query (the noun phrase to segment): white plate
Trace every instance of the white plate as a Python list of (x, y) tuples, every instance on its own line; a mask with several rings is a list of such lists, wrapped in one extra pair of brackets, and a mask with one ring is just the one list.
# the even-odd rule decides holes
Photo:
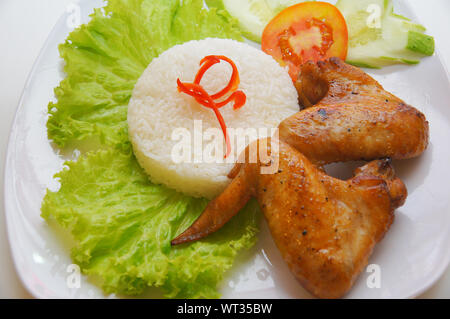
[[(450, 87), (447, 73), (437, 55), (423, 60), (419, 66), (397, 66), (370, 73), (390, 91), (425, 113), (431, 125), (431, 142), (429, 148), (422, 158), (394, 163), (398, 174), (408, 186), (409, 196), (405, 206), (396, 211), (396, 221), (384, 240), (378, 246), (369, 263), (379, 265), (381, 272), (381, 288), (368, 288), (367, 281), (370, 273), (363, 273), (348, 297), (353, 298), (404, 298), (417, 296), (433, 284), (445, 270), (450, 260), (450, 168), (450, 141)], [(83, 278), (80, 289), (67, 287), (68, 267), (71, 263), (68, 250), (62, 243), (60, 234), (55, 234), (40, 217), (40, 206), (47, 187), (55, 189), (59, 184), (51, 177), (63, 167), (63, 160), (49, 144), (46, 133), (47, 103), (54, 98), (53, 91), (63, 77), (57, 46), (64, 41), (69, 31), (67, 24), (68, 14), (64, 14), (50, 35), (32, 71), (24, 91), (13, 126), (8, 149), (5, 176), (5, 204), (9, 239), (16, 267), (24, 284), (33, 295), (40, 298), (104, 297), (102, 291)], [(264, 222), (258, 245), (250, 252), (244, 254), (222, 284), (221, 290), (225, 298), (307, 298), (311, 297), (294, 279), (278, 253)], [(102, 0), (90, 1), (81, 1), (82, 22), (86, 22), (91, 9), (102, 6)], [(413, 15), (404, 2), (398, 1), (398, 11), (412, 17)]]

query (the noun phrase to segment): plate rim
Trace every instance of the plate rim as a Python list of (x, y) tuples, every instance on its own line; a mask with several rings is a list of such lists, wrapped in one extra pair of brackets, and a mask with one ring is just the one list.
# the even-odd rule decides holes
[[(18, 103), (10, 129), (7, 145), (5, 158), (3, 183), (4, 187), (3, 193), (4, 199), (3, 205), (5, 213), (6, 229), (7, 238), (14, 266), (14, 269), (25, 289), (36, 299), (48, 298), (34, 289), (29, 283), (18, 265), (18, 254), (11, 244), (13, 240), (12, 236), (12, 223), (9, 211), (9, 203), (14, 197), (13, 187), (7, 187), (12, 178), (10, 173), (11, 169), (14, 165), (11, 154), (15, 154), (14, 147), (15, 137), (15, 128), (20, 114), (23, 108), (25, 98), (27, 95), (29, 87), (36, 72), (38, 66), (44, 57), (44, 53), (53, 37), (57, 32), (59, 26), (68, 13), (63, 13), (58, 19), (43, 44), (35, 61), (28, 75)], [(447, 260), (439, 264), (436, 271), (428, 278), (425, 284), (408, 294), (398, 297), (401, 299), (412, 299), (417, 297), (424, 293), (434, 285), (443, 275), (450, 265), (450, 248), (447, 256)], [(445, 72), (448, 86), (450, 87), (450, 76), (448, 68), (441, 58), (442, 55), (438, 47), (436, 49), (435, 56)], [(406, 1), (401, 0), (403, 6), (407, 7), (412, 14), (415, 21), (420, 22), (415, 13), (411, 8), (410, 4)], [(447, 237), (450, 237), (450, 223), (447, 232)], [(86, 0), (77, 1), (81, 6)]]
[(33, 78), (36, 72), (37, 68), (44, 56), (44, 53), (51, 39), (57, 32), (57, 28), (62, 22), (67, 15), (67, 13), (63, 13), (57, 20), (57, 21), (51, 30), (43, 44), (36, 59), (33, 63), (32, 67), (28, 75), (18, 103), (10, 129), (6, 151), (4, 168), (3, 187), (4, 185), (3, 194), (4, 198), (3, 207), (5, 212), (6, 230), (7, 238), (12, 258), (15, 271), (24, 287), (35, 299), (42, 299), (45, 297), (35, 291), (25, 278), (18, 265), (18, 257), (16, 251), (11, 243), (13, 239), (12, 237), (11, 224), (12, 222), (8, 212), (9, 210), (8, 203), (13, 196), (12, 192), (12, 188), (8, 187), (8, 182), (11, 178), (10, 173), (12, 164), (12, 158), (11, 154), (15, 153), (14, 149), (15, 135), (15, 128), (20, 114), (23, 108), (24, 101)]

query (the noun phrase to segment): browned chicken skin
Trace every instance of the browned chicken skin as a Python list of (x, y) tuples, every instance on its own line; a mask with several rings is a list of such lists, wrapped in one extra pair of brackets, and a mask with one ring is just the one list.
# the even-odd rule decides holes
[(372, 78), (359, 69), (348, 65), (336, 58), (325, 61), (303, 65), (296, 85), (300, 103), (305, 109), (284, 121), (279, 128), (280, 150), (271, 152), (272, 162), (279, 162), (280, 167), (277, 174), (261, 174), (261, 168), (271, 164), (264, 160), (253, 163), (237, 164), (229, 176), (234, 179), (226, 190), (208, 205), (204, 212), (192, 226), (171, 243), (175, 245), (198, 240), (216, 231), (241, 210), (251, 197), (256, 197), (269, 225), (273, 238), (294, 275), (314, 295), (324, 298), (337, 298), (343, 296), (352, 286), (366, 264), (375, 244), (381, 240), (393, 221), (395, 209), (403, 205), (407, 195), (406, 187), (395, 175), (389, 160), (376, 160), (356, 170), (354, 178), (344, 182), (329, 176), (319, 167), (324, 164), (357, 160), (371, 160), (383, 158), (405, 159), (420, 156), (428, 146), (428, 124), (424, 115), (385, 90)]
[[(280, 163), (276, 174), (261, 174), (261, 168), (270, 165), (265, 162), (238, 164), (235, 171), (237, 175), (227, 189), (217, 198), (210, 203), (200, 218), (184, 233), (174, 240), (172, 244), (180, 244), (200, 239), (218, 230), (242, 208), (251, 197), (256, 197), (269, 225), (274, 240), (288, 266), (297, 279), (313, 294), (322, 298), (337, 298), (342, 296), (349, 290), (360, 273), (367, 264), (368, 259), (376, 243), (380, 241), (388, 230), (394, 218), (393, 211), (404, 203), (407, 195), (405, 185), (395, 176), (388, 160), (378, 160), (370, 163), (355, 172), (355, 177), (347, 181), (342, 181), (329, 176), (310, 162), (305, 156), (287, 144), (280, 142), (279, 152), (271, 153), (268, 145), (271, 163)], [(260, 143), (261, 148), (267, 145), (263, 139)]]
[(401, 100), (383, 89), (381, 85), (368, 75), (358, 68), (346, 64), (337, 58), (332, 58), (326, 61), (315, 63), (310, 62), (303, 65), (296, 85), (300, 98), (300, 103), (305, 109), (282, 122), (280, 126), (280, 139), (302, 152), (308, 159), (317, 164), (326, 164), (334, 162), (342, 162), (358, 160), (370, 160), (389, 157), (395, 159), (405, 159), (418, 156), (423, 153), (428, 144), (428, 137), (429, 127), (424, 115), (416, 109), (406, 104)]

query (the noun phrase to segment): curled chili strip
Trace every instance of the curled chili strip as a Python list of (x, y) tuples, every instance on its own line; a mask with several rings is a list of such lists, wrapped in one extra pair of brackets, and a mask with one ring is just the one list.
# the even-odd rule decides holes
[[(189, 95), (195, 98), (198, 103), (213, 110), (219, 122), (225, 138), (227, 150), (225, 157), (226, 159), (231, 152), (231, 146), (226, 124), (219, 110), (222, 107), (234, 101), (233, 109), (236, 110), (242, 107), (246, 102), (246, 96), (244, 92), (236, 90), (240, 83), (240, 77), (236, 66), (232, 60), (224, 56), (220, 56), (210, 55), (212, 56), (207, 56), (200, 61), (200, 68), (195, 78), (194, 83), (184, 83), (177, 79), (178, 91)], [(232, 66), (233, 72), (231, 78), (227, 86), (223, 90), (211, 96), (200, 84), (205, 73), (214, 65), (221, 62), (220, 61), (228, 62)], [(216, 102), (214, 101), (221, 98), (231, 91), (233, 93), (222, 102)]]
[(224, 89), (217, 93), (210, 96), (215, 100), (225, 96), (228, 92), (232, 92), (236, 91), (240, 83), (240, 79), (238, 70), (235, 64), (232, 60), (225, 56), (221, 56), (211, 55), (212, 56), (207, 56), (200, 61), (200, 65), (202, 66), (197, 74), (196, 79), (195, 77), (194, 83), (199, 84), (207, 70), (215, 64), (220, 63), (220, 60), (227, 62), (231, 65), (233, 72), (230, 80), (228, 84)]
[[(219, 108), (210, 95), (205, 91), (203, 87), (197, 84), (193, 83), (182, 83), (179, 79), (177, 80), (178, 86), (178, 90), (191, 96), (195, 98), (197, 102), (206, 107), (211, 108), (214, 112), (218, 120), (225, 138), (226, 143), (227, 151), (225, 158), (228, 157), (231, 152), (231, 145), (225, 122), (219, 110)], [(225, 104), (221, 106), (220, 107), (224, 106)]]

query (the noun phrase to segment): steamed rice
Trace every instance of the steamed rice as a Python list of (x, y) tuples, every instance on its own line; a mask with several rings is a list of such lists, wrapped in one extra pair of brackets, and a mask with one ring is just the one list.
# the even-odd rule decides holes
[[(195, 121), (201, 121), (203, 132), (211, 128), (220, 129), (219, 123), (213, 111), (197, 103), (192, 97), (178, 92), (176, 81), (178, 77), (183, 82), (193, 82), (199, 67), (200, 60), (207, 55), (224, 55), (233, 60), (239, 71), (241, 82), (239, 87), (247, 96), (247, 103), (240, 110), (233, 110), (232, 103), (220, 109), (228, 128), (276, 128), (282, 120), (299, 111), (297, 92), (287, 72), (270, 56), (246, 44), (232, 40), (214, 39), (208, 39), (200, 41), (193, 41), (173, 47), (152, 61), (138, 81), (129, 104), (128, 118), (129, 134), (137, 159), (154, 183), (160, 183), (186, 194), (198, 197), (212, 198), (221, 193), (230, 181), (227, 176), (234, 163), (223, 163), (224, 146), (214, 155), (216, 163), (206, 163), (194, 159), (210, 144), (203, 140), (203, 147), (194, 148), (194, 127), (200, 135), (199, 126)], [(213, 93), (220, 91), (228, 84), (232, 71), (230, 65), (222, 61), (211, 68), (205, 75), (201, 83), (208, 92)], [(181, 128), (191, 133), (192, 139), (188, 143), (190, 148), (189, 161), (181, 162), (175, 161), (172, 155), (175, 146), (180, 145), (180, 140), (172, 140), (173, 131)], [(236, 158), (245, 145), (233, 148), (231, 158)], [(223, 143), (223, 134), (219, 131)]]

